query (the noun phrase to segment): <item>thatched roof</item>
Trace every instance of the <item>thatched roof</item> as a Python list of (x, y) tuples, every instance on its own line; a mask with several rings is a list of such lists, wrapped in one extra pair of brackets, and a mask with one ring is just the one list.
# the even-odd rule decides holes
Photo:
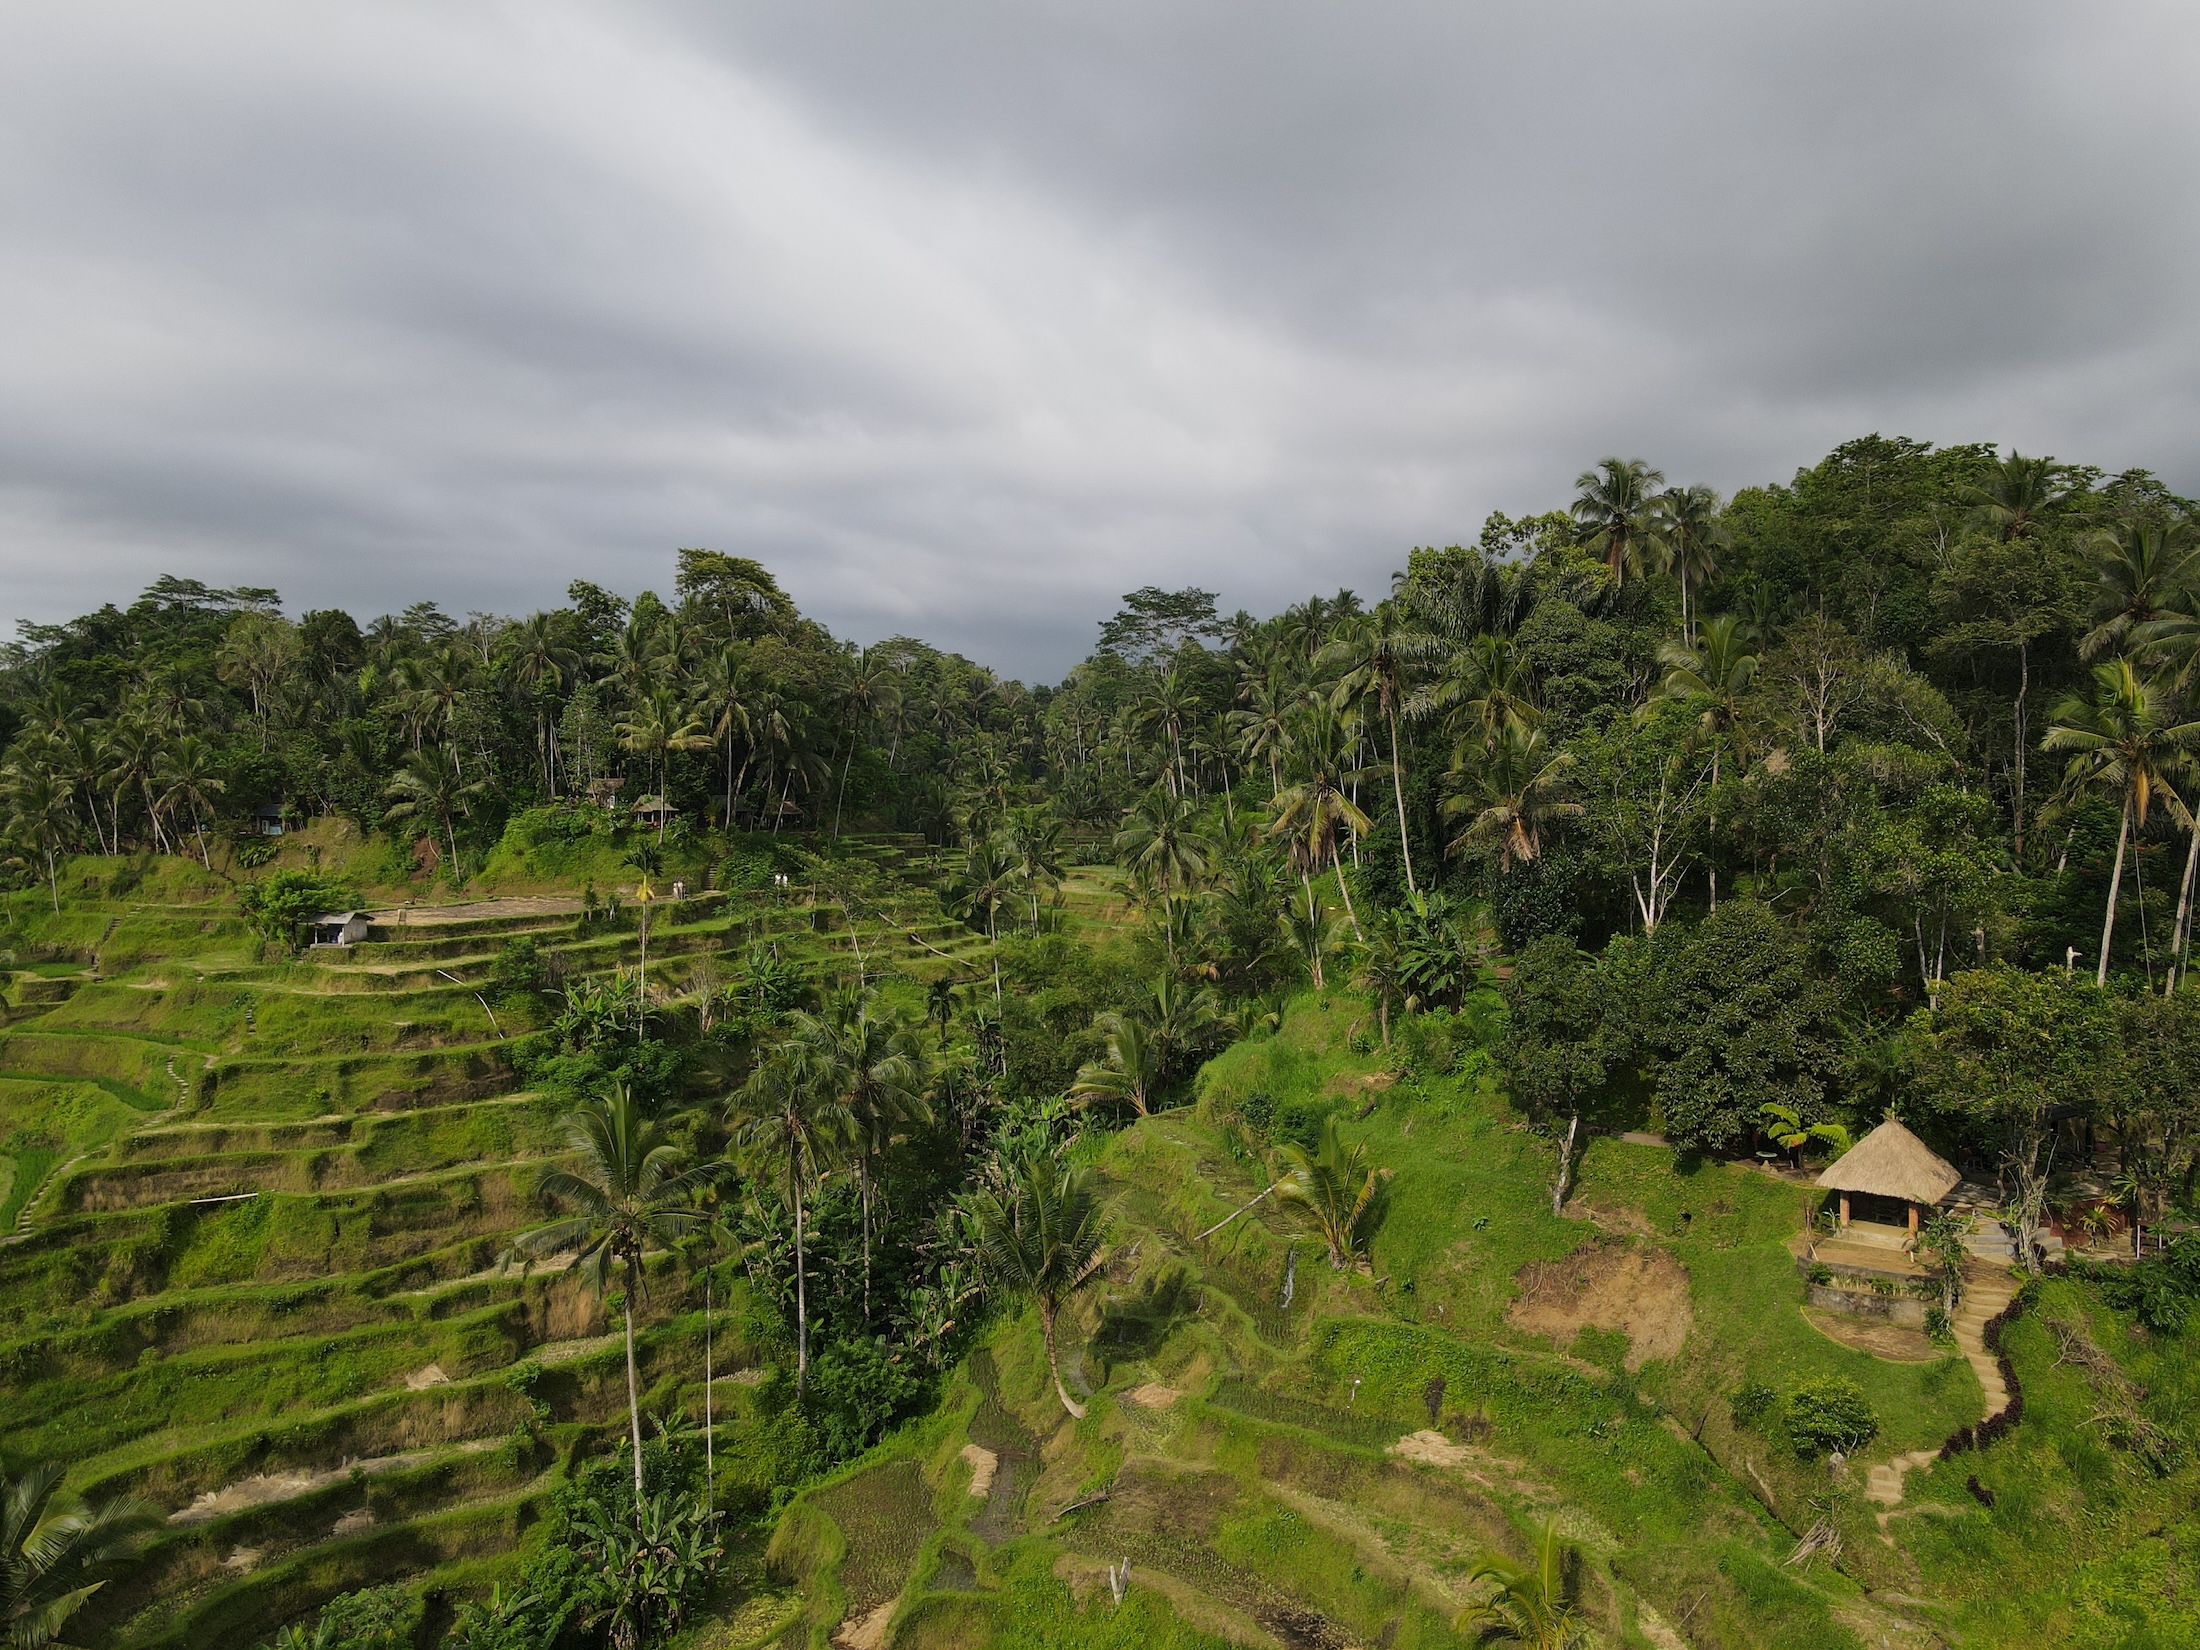
[(1817, 1184), (1832, 1190), (1888, 1197), (1929, 1206), (1936, 1204), (1961, 1181), (1959, 1172), (1930, 1149), (1898, 1121), (1889, 1117), (1819, 1175)]

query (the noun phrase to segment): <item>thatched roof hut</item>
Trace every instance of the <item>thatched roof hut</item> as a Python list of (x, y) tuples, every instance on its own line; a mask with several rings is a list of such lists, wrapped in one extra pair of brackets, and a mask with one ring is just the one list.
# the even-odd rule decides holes
[(1847, 1225), (1851, 1193), (1893, 1200), (1909, 1205), (1909, 1224), (1915, 1228), (1919, 1208), (1931, 1209), (1961, 1182), (1961, 1174), (1891, 1116), (1821, 1173), (1816, 1184), (1842, 1194), (1842, 1224)]

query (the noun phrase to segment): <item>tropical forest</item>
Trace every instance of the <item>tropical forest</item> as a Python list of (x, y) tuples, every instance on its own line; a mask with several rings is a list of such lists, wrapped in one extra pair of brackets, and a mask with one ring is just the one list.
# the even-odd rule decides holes
[(1390, 579), (1255, 615), (1198, 588), (1127, 593), (1063, 681), (1031, 685), (900, 635), (860, 647), (805, 616), (766, 564), (708, 549), (667, 550), (659, 594), (573, 580), (547, 612), (350, 614), (172, 575), (67, 623), (21, 623), (0, 667), (0, 1612), (10, 1644), (193, 1650), (1083, 1650), (2175, 1646), (2200, 1642), (2200, 994), (2188, 981), (2200, 856), (2200, 509), (2146, 472), (1875, 435), (1731, 498), (1635, 458), (1602, 458), (1542, 509), (1398, 552)]

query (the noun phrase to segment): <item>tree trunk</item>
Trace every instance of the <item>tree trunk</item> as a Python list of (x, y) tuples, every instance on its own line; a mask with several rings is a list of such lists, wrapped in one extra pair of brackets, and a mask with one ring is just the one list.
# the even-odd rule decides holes
[(1042, 1296), (1038, 1302), (1040, 1313), (1045, 1351), (1058, 1396), (1066, 1411), (1074, 1418), (1081, 1420), (1087, 1415), (1086, 1407), (1072, 1398), (1068, 1392), (1059, 1369), (1055, 1335), (1056, 1307)]
[(642, 1441), (639, 1421), (638, 1384), (634, 1346), (633, 1301), (639, 1285), (638, 1269), (630, 1259), (627, 1266), (628, 1282), (624, 1304), (625, 1350), (627, 1382), (629, 1395), (631, 1437), (634, 1459), (634, 1486), (637, 1517), (641, 1514), (643, 1498)]
[(2184, 967), (2190, 932), (2190, 923), (2196, 870), (2200, 870), (2200, 818), (2192, 824), (2191, 839), (2180, 888), (2180, 894), (2171, 942), (2171, 960), (2164, 992), (2165, 996), (2173, 994)]
[(2131, 817), (2131, 799), (2127, 788), (2106, 908), (2096, 978), (2096, 987), (2105, 987), (2109, 965), (2114, 923)]
[(1554, 1217), (1561, 1216), (1570, 1184), (1573, 1149), (1578, 1132), (1579, 1121), (1578, 1112), (1572, 1117), (1567, 1135), (1562, 1147), (1557, 1179), (1553, 1190), (1552, 1209)]
[(1391, 754), (1396, 805), (1401, 834), (1401, 853), (1409, 891), (1417, 891), (1413, 871), (1402, 791), (1402, 773), (1395, 708), (1387, 708), (1392, 747)]
[(2013, 768), (2013, 856), (2021, 863), (2024, 847), (2024, 821), (2027, 739), (2027, 705), (2029, 681), (2029, 662), (2028, 645), (2019, 641), (2020, 683), (2013, 707), (2014, 733)]
[(714, 1520), (714, 1491), (715, 1487), (712, 1343), (712, 1282), (710, 1272), (706, 1266), (706, 1299), (705, 1398), (706, 1414), (705, 1427), (706, 1453), (706, 1517)]
[(798, 1342), (797, 1397), (802, 1395), (806, 1387), (807, 1349), (806, 1278), (804, 1256), (803, 1208), (799, 1192), (798, 1169), (799, 1153), (790, 1149), (790, 1200), (793, 1206), (795, 1219), (795, 1249), (797, 1281)]
[(1326, 989), (1321, 959), (1320, 928), (1319, 910), (1311, 886), (1311, 881), (1306, 868), (1302, 865), (1302, 886), (1305, 892), (1308, 917), (1312, 939), (1312, 945), (1309, 960), (1314, 984), (1317, 990)]
[(1363, 945), (1365, 944), (1364, 933), (1358, 924), (1342, 865), (1333, 842), (1332, 847), (1332, 859), (1339, 881), (1341, 893), (1357, 940)]

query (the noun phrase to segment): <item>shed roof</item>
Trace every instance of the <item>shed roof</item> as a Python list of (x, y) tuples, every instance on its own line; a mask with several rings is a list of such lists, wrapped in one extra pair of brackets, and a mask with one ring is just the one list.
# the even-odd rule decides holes
[(1936, 1204), (1960, 1183), (1961, 1175), (1897, 1120), (1890, 1117), (1822, 1172), (1816, 1184), (1833, 1190), (1896, 1198), (1925, 1205)]
[(322, 914), (310, 920), (310, 926), (347, 925), (354, 920), (360, 918), (363, 914), (357, 911)]

